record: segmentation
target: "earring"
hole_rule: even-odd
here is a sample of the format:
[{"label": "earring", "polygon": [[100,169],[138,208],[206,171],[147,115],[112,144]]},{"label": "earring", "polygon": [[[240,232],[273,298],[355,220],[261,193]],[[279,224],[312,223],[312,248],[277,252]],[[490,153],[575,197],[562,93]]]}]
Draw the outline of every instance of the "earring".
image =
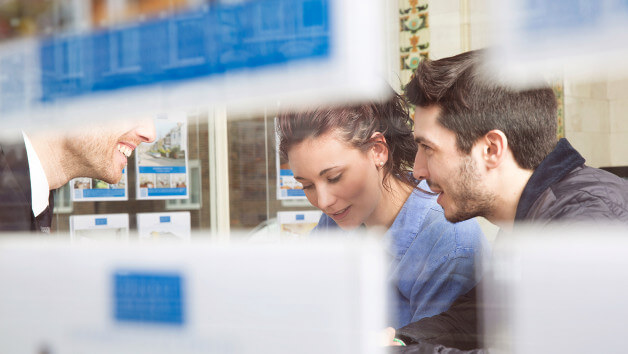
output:
[{"label": "earring", "polygon": [[384,166],[384,162],[382,161],[380,161],[379,164],[380,167],[383,167]]}]

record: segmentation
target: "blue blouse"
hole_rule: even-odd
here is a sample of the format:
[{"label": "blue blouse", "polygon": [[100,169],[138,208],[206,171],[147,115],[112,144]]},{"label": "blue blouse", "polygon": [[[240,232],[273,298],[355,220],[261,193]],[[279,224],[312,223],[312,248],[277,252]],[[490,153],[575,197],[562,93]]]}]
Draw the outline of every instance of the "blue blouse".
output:
[{"label": "blue blouse", "polygon": [[[398,328],[425,317],[429,317],[445,311],[461,295],[466,293],[477,284],[482,273],[483,262],[490,253],[490,247],[477,222],[473,219],[453,224],[445,219],[443,209],[436,201],[436,197],[428,195],[418,190],[414,190],[405,203],[391,226],[384,236],[387,246],[387,251],[392,259],[388,278],[393,288],[393,303],[395,314],[393,327]],[[337,231],[340,227],[328,216],[323,214],[317,226],[312,232]]]}]

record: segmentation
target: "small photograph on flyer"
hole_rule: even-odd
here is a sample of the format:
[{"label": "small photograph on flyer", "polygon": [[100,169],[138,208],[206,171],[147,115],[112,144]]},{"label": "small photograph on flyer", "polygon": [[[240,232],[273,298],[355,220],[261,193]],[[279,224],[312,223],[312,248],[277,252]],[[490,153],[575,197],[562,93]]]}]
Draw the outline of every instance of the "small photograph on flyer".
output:
[{"label": "small photograph on flyer", "polygon": [[189,197],[188,183],[189,179],[188,172],[187,135],[187,119],[185,113],[173,113],[155,118],[156,136],[155,141],[149,144],[144,143],[138,146],[136,155],[137,189],[137,199],[185,199]]},{"label": "small photograph on flyer", "polygon": [[102,201],[123,201],[128,200],[127,183],[127,168],[124,168],[121,180],[116,184],[110,184],[98,179],[88,178],[84,177],[76,178],[70,181],[70,185],[72,189],[71,197],[73,202]]}]

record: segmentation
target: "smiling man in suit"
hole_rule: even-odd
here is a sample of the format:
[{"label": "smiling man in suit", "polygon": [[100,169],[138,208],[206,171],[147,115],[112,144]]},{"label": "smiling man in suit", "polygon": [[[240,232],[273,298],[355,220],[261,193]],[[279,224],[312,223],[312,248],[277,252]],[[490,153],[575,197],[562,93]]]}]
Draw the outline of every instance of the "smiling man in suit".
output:
[{"label": "smiling man in suit", "polygon": [[53,196],[52,191],[62,186],[75,177],[87,177],[96,178],[112,184],[120,180],[128,158],[136,147],[143,142],[152,142],[155,138],[155,127],[152,119],[109,122],[107,124],[89,125],[74,129],[53,132],[45,131],[24,132],[16,139],[0,143],[0,231],[39,231],[49,233],[52,222]]}]

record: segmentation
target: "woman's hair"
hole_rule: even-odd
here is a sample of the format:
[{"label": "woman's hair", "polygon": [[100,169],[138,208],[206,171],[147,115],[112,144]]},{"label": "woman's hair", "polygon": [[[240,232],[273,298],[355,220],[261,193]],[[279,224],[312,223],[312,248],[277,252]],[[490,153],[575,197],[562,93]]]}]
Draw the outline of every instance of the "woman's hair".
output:
[{"label": "woman's hair", "polygon": [[[288,161],[288,153],[291,148],[309,138],[315,138],[333,131],[348,144],[362,151],[367,151],[377,143],[372,137],[375,132],[379,132],[383,134],[388,151],[388,159],[383,167],[384,171],[384,181],[388,181],[386,176],[391,175],[408,185],[416,186],[416,182],[410,174],[417,150],[417,146],[412,133],[413,122],[409,115],[406,104],[400,95],[392,92],[392,97],[385,101],[378,101],[357,105],[329,107],[323,107],[305,111],[281,113],[278,118],[277,129],[280,153]],[[386,182],[383,187],[389,188]]]}]

